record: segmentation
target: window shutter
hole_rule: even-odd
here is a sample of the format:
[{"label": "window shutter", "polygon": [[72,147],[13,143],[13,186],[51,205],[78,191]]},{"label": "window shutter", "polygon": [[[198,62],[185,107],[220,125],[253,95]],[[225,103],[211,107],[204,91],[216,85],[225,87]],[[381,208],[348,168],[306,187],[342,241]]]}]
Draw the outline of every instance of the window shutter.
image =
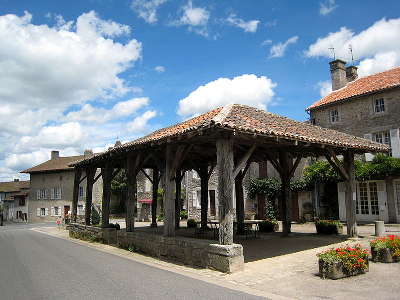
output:
[{"label": "window shutter", "polygon": [[51,190],[51,199],[55,199],[55,188],[51,188],[50,192]]},{"label": "window shutter", "polygon": [[49,209],[47,208],[45,208],[45,216],[48,216],[49,212]]},{"label": "window shutter", "polygon": [[41,209],[39,208],[37,208],[37,216],[40,216],[40,213]]},{"label": "window shutter", "polygon": [[51,216],[55,216],[55,208],[53,207],[51,207]]},{"label": "window shutter", "polygon": [[37,200],[41,199],[40,194],[40,190],[41,189],[37,190]]},{"label": "window shutter", "polygon": [[[374,155],[370,153],[365,153],[365,157],[366,161],[372,161],[374,157]],[[372,134],[364,134],[364,138],[368,140],[371,140],[372,142]]]},{"label": "window shutter", "polygon": [[58,196],[59,194],[58,199],[62,199],[62,189],[63,188],[59,187],[59,192]]},{"label": "window shutter", "polygon": [[390,130],[390,135],[392,152],[392,156],[398,158],[400,158],[400,141],[399,132],[399,128],[395,129]]}]

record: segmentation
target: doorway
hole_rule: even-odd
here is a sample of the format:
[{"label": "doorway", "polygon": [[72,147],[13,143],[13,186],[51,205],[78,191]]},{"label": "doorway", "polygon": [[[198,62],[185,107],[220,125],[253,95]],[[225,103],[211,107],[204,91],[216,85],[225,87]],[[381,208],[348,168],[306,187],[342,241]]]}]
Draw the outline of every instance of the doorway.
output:
[{"label": "doorway", "polygon": [[209,190],[210,206],[210,214],[211,216],[215,216],[216,214],[215,196],[215,190]]}]

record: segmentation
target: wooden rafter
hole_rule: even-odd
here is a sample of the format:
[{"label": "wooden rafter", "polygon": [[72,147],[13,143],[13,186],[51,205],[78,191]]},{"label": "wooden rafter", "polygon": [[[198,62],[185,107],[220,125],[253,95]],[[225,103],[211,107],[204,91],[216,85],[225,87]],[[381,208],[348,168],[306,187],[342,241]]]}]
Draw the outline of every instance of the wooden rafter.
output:
[{"label": "wooden rafter", "polygon": [[240,160],[236,167],[234,169],[233,174],[234,179],[240,171],[241,170],[244,168],[247,162],[250,158],[257,146],[257,145],[255,142],[252,146],[245,154]]},{"label": "wooden rafter", "polygon": [[328,153],[325,154],[325,156],[328,161],[336,170],[345,180],[349,180],[349,176],[343,165],[339,160],[333,150],[329,148],[327,148]]},{"label": "wooden rafter", "polygon": [[302,157],[300,156],[298,156],[295,161],[295,162],[290,170],[288,176],[289,174],[289,178],[293,177],[294,174],[300,162]]},{"label": "wooden rafter", "polygon": [[143,168],[140,170],[143,174],[144,174],[147,179],[153,184],[153,181],[151,177],[147,174]]},{"label": "wooden rafter", "polygon": [[277,159],[271,156],[267,153],[265,153],[265,155],[267,159],[268,160],[269,160],[278,173],[281,175],[283,174],[283,170],[279,163]]}]

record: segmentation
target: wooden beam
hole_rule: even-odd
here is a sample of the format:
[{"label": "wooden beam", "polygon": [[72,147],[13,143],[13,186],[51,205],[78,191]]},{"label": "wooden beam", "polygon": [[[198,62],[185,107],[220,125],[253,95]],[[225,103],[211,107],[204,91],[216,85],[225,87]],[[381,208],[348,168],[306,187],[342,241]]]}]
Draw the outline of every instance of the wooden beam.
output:
[{"label": "wooden beam", "polygon": [[328,149],[328,153],[330,154],[325,154],[325,156],[328,161],[336,170],[345,180],[349,180],[349,176],[347,172],[344,168],[342,164],[337,158],[335,153],[329,148]]},{"label": "wooden beam", "polygon": [[88,177],[86,175],[80,179],[79,184],[80,184]]},{"label": "wooden beam", "polygon": [[252,146],[241,159],[237,165],[234,169],[233,173],[233,177],[235,178],[239,172],[241,170],[244,168],[247,162],[253,153],[257,146],[257,145],[255,142]]},{"label": "wooden beam", "polygon": [[102,177],[102,172],[100,172],[95,178],[93,183],[94,183],[98,180],[101,175]]},{"label": "wooden beam", "polygon": [[283,170],[280,164],[276,159],[269,155],[270,154],[265,153],[265,155],[267,159],[268,160],[269,160],[277,172],[282,176],[283,174]]},{"label": "wooden beam", "polygon": [[296,160],[294,164],[290,170],[288,176],[289,174],[289,178],[292,178],[293,177],[296,170],[302,158],[303,157],[299,156],[296,159]]},{"label": "wooden beam", "polygon": [[147,179],[153,184],[153,181],[151,177],[147,174],[143,168],[140,170],[143,174],[144,174]]},{"label": "wooden beam", "polygon": [[79,196],[79,191],[80,179],[82,172],[82,170],[78,168],[75,168],[74,181],[73,193],[73,197],[71,213],[72,217],[72,222],[76,222],[77,220],[77,207]]}]

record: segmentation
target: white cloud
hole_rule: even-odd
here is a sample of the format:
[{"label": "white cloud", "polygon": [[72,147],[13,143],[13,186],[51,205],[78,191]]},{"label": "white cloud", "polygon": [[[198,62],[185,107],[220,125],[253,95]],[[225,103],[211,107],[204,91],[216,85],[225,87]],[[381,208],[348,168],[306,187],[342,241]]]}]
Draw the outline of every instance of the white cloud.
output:
[{"label": "white cloud", "polygon": [[[100,18],[95,11],[82,14],[74,21],[67,21],[60,15],[48,14],[49,22],[55,21],[53,25],[31,23],[32,17],[28,12],[21,16],[11,14],[0,16],[0,93],[1,104],[0,117],[0,167],[5,173],[0,176],[2,179],[15,177],[12,173],[47,160],[50,150],[58,149],[66,155],[81,153],[85,148],[104,145],[118,135],[130,137],[125,129],[126,124],[114,119],[118,117],[125,118],[137,113],[138,109],[148,104],[149,99],[121,101],[121,98],[134,93],[138,89],[124,81],[121,74],[133,66],[136,61],[141,58],[141,43],[129,37],[131,31],[129,26]],[[99,103],[105,107],[108,100],[117,103],[111,109],[103,110],[97,107]],[[64,112],[72,107],[83,107],[80,111],[63,116]],[[93,113],[100,113],[96,116],[105,123],[101,124],[90,115],[91,108]],[[115,38],[123,37],[124,42],[117,42]],[[92,118],[92,122],[84,121]]]},{"label": "white cloud", "polygon": [[395,67],[400,65],[400,45],[398,37],[400,36],[400,18],[388,20],[384,18],[375,23],[371,26],[363,31],[357,33],[345,27],[341,27],[339,31],[330,33],[327,36],[319,38],[316,42],[311,45],[305,53],[307,57],[332,57],[332,52],[328,49],[333,47],[335,50],[336,57],[348,61],[351,59],[349,48],[351,44],[355,59],[360,60],[359,66],[359,75],[364,76]]},{"label": "white cloud", "polygon": [[244,104],[257,107],[262,109],[266,109],[268,104],[271,102],[274,95],[273,89],[276,87],[276,83],[272,82],[272,80],[265,76],[258,77],[253,74],[245,74],[232,79],[226,78],[220,78],[216,80],[199,87],[188,95],[187,97],[179,101],[178,114],[183,117],[187,117],[193,115],[200,114],[220,106],[234,103],[239,104]]},{"label": "white cloud", "polygon": [[268,39],[266,40],[264,40],[261,44],[262,46],[266,46],[272,44],[272,40]]},{"label": "white cloud", "polygon": [[158,21],[157,16],[157,11],[159,7],[160,6],[166,2],[168,0],[132,0],[131,5],[131,9],[136,12],[139,17],[145,20],[145,22],[152,24],[157,22]]},{"label": "white cloud", "polygon": [[332,86],[331,81],[327,80],[328,81],[322,81],[318,82],[316,88],[318,88],[320,93],[320,96],[323,97],[324,97],[330,93],[331,93],[332,89]]},{"label": "white cloud", "polygon": [[140,116],[136,117],[135,119],[127,124],[127,129],[128,127],[129,132],[136,133],[140,133],[146,130],[147,129],[149,120],[157,116],[157,112],[153,110],[149,110],[144,113]]},{"label": "white cloud", "polygon": [[89,104],[85,104],[79,111],[73,111],[68,113],[64,118],[68,121],[81,121],[97,123],[102,123],[123,117],[126,117],[137,112],[141,108],[149,104],[149,98],[142,97],[140,98],[136,98],[126,101],[122,101],[115,104],[112,108],[108,110],[103,108],[95,107]]},{"label": "white cloud", "polygon": [[319,13],[324,16],[329,14],[335,10],[338,6],[337,4],[336,6],[335,0],[327,0],[324,2],[320,2],[320,8]]},{"label": "white cloud", "polygon": [[272,46],[270,50],[270,53],[269,58],[274,58],[283,57],[288,46],[297,42],[298,40],[298,36],[293,36],[283,43],[281,42]]},{"label": "white cloud", "polygon": [[259,20],[255,20],[245,21],[243,19],[239,18],[237,18],[235,14],[230,14],[226,20],[228,24],[242,29],[246,32],[250,32],[253,33],[257,31],[257,28],[260,22]]},{"label": "white cloud", "polygon": [[193,0],[189,0],[187,4],[182,7],[181,8],[182,13],[181,17],[177,20],[171,23],[171,25],[180,26],[188,26],[188,31],[192,31],[204,36],[208,36],[207,26],[210,16],[210,12],[206,8],[202,7],[194,7],[192,1]]},{"label": "white cloud", "polygon": [[161,73],[165,72],[166,70],[164,66],[156,66],[154,69],[156,72]]}]

